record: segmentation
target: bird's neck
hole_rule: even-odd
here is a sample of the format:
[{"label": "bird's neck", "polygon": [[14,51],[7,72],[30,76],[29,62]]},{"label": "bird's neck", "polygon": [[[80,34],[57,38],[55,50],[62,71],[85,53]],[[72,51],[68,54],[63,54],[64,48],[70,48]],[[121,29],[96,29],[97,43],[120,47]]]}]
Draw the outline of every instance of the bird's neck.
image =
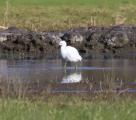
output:
[{"label": "bird's neck", "polygon": [[60,49],[65,49],[66,47],[66,45],[64,45],[60,47],[62,48]]}]

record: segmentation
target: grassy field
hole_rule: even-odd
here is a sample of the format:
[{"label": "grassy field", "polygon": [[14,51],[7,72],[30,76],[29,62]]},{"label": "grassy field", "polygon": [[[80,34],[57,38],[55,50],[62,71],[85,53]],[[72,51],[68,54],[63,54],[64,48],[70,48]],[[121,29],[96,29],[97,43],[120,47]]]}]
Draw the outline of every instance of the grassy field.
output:
[{"label": "grassy field", "polygon": [[107,0],[74,0],[76,1],[70,0],[28,0],[30,1],[26,0],[21,1],[19,0],[2,0],[0,1],[1,5],[4,5],[5,3],[5,1],[9,1],[12,5],[23,5],[21,4],[26,5],[38,5],[53,6],[68,5],[83,5],[87,6],[85,5],[89,6],[87,5],[91,6],[89,5],[96,7],[113,7],[113,8],[117,7],[121,5],[128,4],[135,4],[136,2],[135,0],[109,0],[111,1]]},{"label": "grassy field", "polygon": [[22,0],[24,1],[16,0],[8,0],[8,2],[7,2],[0,0],[0,19],[1,17],[0,24],[2,26],[14,26],[26,28],[31,29],[36,31],[39,30],[41,31],[46,30],[50,30],[67,29],[77,27],[84,27],[93,25],[106,26],[112,25],[120,23],[129,24],[135,24],[136,22],[136,15],[135,17],[136,9],[136,1],[134,0],[75,0],[73,3],[73,0]]},{"label": "grassy field", "polygon": [[[77,27],[85,27],[93,25],[104,26],[114,25],[119,23],[130,24],[136,24],[136,0],[75,0],[73,3],[73,0],[6,0],[0,0],[0,26],[15,26],[29,29],[37,31],[56,30],[67,29]],[[64,96],[60,97],[57,96],[52,99],[44,101],[45,100],[34,100],[36,101],[29,100],[6,98],[0,99],[0,120],[135,120],[136,116],[135,112],[136,110],[136,101],[128,99],[126,100],[121,99],[121,100],[110,101],[98,99],[99,100],[82,100],[82,98],[76,98]]]},{"label": "grassy field", "polygon": [[41,101],[36,101],[32,102],[27,100],[5,100],[1,99],[0,102],[0,120],[135,120],[136,116],[135,112],[136,110],[136,101],[118,101],[110,103],[111,102],[101,101],[89,102],[77,99],[68,101],[69,100],[62,100],[56,101],[56,99],[51,100],[47,102]]}]

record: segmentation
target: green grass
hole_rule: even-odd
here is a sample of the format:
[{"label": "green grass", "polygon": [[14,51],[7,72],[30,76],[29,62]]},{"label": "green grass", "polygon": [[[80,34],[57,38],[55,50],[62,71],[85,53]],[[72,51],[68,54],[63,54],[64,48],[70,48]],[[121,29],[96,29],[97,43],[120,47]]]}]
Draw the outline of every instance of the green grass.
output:
[{"label": "green grass", "polygon": [[[21,4],[26,5],[40,5],[49,6],[53,6],[68,5],[80,5],[100,7],[106,7],[108,6],[112,8],[112,7],[116,7],[116,8],[121,5],[130,4],[128,3],[132,4],[136,4],[136,1],[134,0],[74,0],[76,1],[70,0],[28,0],[30,1],[26,0],[21,0],[23,1],[17,0],[7,0],[8,1],[13,5],[21,5],[19,4],[23,5]],[[0,2],[2,6],[3,5],[4,5],[6,0],[1,0]]]},{"label": "green grass", "polygon": [[55,99],[48,101],[36,101],[32,102],[28,100],[15,100],[11,99],[7,100],[1,99],[0,102],[0,120],[135,120],[136,116],[135,112],[136,110],[136,101],[132,100],[134,101],[118,101],[110,103],[111,102],[103,101],[97,101],[93,102],[85,101],[77,99],[73,100],[69,98],[70,99],[65,101],[61,99],[62,100],[57,101]]},{"label": "green grass", "polygon": [[124,24],[135,24],[136,22],[136,15],[135,17],[136,9],[136,1],[134,0],[74,0],[76,1],[70,0],[21,0],[23,1],[17,0],[8,0],[8,9],[7,9],[5,0],[0,0],[0,19],[1,17],[0,24],[2,26],[14,26],[26,28],[34,30],[50,30],[67,29],[77,27],[85,27],[93,25],[104,26],[114,25],[116,23],[116,19],[118,15],[124,16],[123,17],[127,20],[125,20]]}]

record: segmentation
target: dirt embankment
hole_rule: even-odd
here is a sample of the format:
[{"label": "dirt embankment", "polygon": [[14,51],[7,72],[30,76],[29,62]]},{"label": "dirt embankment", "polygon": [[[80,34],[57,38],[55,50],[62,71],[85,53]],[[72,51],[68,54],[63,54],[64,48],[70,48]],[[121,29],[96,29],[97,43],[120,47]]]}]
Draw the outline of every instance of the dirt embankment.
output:
[{"label": "dirt embankment", "polygon": [[94,27],[82,28],[72,29],[64,31],[44,32],[35,32],[17,28],[15,27],[11,27],[5,30],[1,31],[0,32],[0,52],[3,53],[36,53],[47,55],[45,54],[52,53],[57,54],[59,49],[58,44],[60,40],[64,40],[70,45],[74,46],[82,53],[87,53],[88,55],[99,54],[107,54],[119,56],[127,52],[136,51],[136,26],[117,25],[119,26],[101,27]]}]

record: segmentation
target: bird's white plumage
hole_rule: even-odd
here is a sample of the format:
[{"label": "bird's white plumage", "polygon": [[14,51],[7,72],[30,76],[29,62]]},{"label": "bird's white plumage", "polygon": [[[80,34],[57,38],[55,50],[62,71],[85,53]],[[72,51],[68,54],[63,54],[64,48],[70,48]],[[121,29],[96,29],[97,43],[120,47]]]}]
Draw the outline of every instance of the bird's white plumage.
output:
[{"label": "bird's white plumage", "polygon": [[65,59],[67,61],[73,62],[77,62],[82,60],[82,58],[79,54],[77,49],[71,46],[67,46],[66,42],[64,41],[62,41],[58,44],[61,45],[61,54],[64,60]]}]

